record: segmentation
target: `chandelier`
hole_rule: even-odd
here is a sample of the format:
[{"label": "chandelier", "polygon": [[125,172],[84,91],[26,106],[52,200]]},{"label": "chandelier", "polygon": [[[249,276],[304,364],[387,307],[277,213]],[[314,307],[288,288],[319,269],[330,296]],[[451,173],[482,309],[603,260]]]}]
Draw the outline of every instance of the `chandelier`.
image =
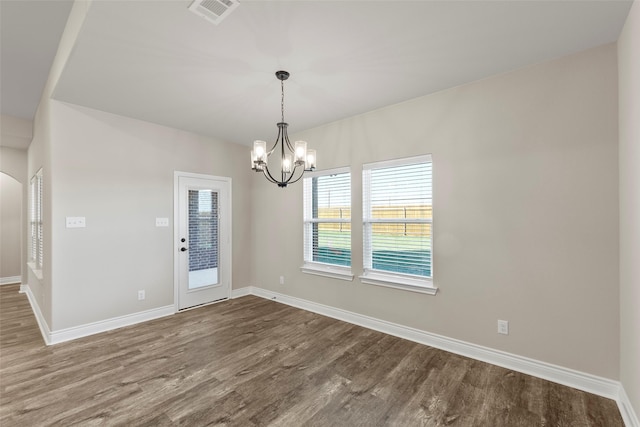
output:
[{"label": "chandelier", "polygon": [[[316,166],[316,154],[315,150],[307,149],[307,142],[303,141],[296,141],[293,147],[290,141],[287,132],[288,123],[284,122],[284,80],[289,79],[290,73],[286,71],[278,71],[274,74],[281,82],[281,121],[277,123],[278,133],[276,140],[272,147],[267,152],[267,142],[260,140],[254,141],[253,148],[251,152],[251,169],[257,172],[262,172],[268,181],[277,185],[282,188],[301,179],[305,171],[313,171]],[[274,159],[280,159],[279,165],[281,170],[269,170],[268,159],[275,153]],[[271,166],[278,166],[277,160],[275,165]]]}]

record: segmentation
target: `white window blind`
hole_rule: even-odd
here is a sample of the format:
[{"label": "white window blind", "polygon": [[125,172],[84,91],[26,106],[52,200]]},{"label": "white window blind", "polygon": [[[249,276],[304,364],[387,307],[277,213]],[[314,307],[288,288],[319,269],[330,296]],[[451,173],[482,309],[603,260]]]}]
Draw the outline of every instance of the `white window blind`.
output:
[{"label": "white window blind", "polygon": [[42,195],[43,191],[42,186],[42,169],[40,169],[32,178],[30,182],[31,197],[30,198],[30,235],[31,239],[30,260],[33,263],[36,270],[41,270],[43,265],[43,238],[42,215]]},{"label": "white window blind", "polygon": [[321,171],[305,176],[303,183],[304,201],[304,263],[314,263],[350,267],[351,263],[351,176],[348,167],[329,171]]},{"label": "white window blind", "polygon": [[433,214],[432,191],[432,163],[430,155],[363,165],[363,213],[364,261],[365,277],[368,273],[399,276],[405,276],[415,284],[421,285],[419,280],[430,281],[432,277],[432,222]]}]

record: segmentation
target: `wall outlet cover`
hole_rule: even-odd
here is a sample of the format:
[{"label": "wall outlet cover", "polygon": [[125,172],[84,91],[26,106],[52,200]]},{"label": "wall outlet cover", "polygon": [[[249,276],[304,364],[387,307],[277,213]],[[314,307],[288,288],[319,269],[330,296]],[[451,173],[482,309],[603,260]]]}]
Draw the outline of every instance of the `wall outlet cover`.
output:
[{"label": "wall outlet cover", "polygon": [[508,335],[509,333],[509,328],[508,321],[504,320],[498,320],[498,333],[501,334]]},{"label": "wall outlet cover", "polygon": [[66,217],[66,228],[85,228],[86,226],[86,221],[85,217]]}]

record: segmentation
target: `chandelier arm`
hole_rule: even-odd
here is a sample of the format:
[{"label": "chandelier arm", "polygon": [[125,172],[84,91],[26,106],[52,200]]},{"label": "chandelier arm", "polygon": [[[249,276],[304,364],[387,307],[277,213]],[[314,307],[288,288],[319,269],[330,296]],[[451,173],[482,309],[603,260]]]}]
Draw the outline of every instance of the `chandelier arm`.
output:
[{"label": "chandelier arm", "polygon": [[267,180],[273,183],[278,184],[281,182],[277,180],[270,174],[270,173],[267,166],[266,165],[263,169],[263,173]]},{"label": "chandelier arm", "polygon": [[295,154],[295,151],[289,140],[288,133],[285,128],[284,134],[284,138],[283,139],[286,143],[287,146],[289,150],[292,154]]},{"label": "chandelier arm", "polygon": [[290,180],[293,178],[296,168],[297,170],[297,164],[290,177],[287,181],[286,183],[288,184],[292,184],[298,182],[304,175],[304,169],[303,172],[294,180]]},{"label": "chandelier arm", "polygon": [[274,152],[278,145],[278,143],[281,137],[281,133],[282,131],[280,127],[278,127],[278,134],[273,145],[269,151],[267,152],[267,156],[270,156]]},{"label": "chandelier arm", "polygon": [[299,177],[292,181],[297,169],[298,169],[298,165],[296,163],[293,167],[292,171],[289,173],[289,177],[285,180],[282,181],[283,184],[287,184],[297,182],[304,174],[304,170],[302,173]]}]

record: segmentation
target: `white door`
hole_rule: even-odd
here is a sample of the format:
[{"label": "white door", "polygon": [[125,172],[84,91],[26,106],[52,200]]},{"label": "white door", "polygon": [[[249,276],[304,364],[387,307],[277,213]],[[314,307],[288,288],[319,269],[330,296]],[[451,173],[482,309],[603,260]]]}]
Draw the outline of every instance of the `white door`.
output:
[{"label": "white door", "polygon": [[204,175],[175,172],[175,269],[176,305],[178,310],[189,308],[229,298],[231,286],[231,208],[230,179]]}]

